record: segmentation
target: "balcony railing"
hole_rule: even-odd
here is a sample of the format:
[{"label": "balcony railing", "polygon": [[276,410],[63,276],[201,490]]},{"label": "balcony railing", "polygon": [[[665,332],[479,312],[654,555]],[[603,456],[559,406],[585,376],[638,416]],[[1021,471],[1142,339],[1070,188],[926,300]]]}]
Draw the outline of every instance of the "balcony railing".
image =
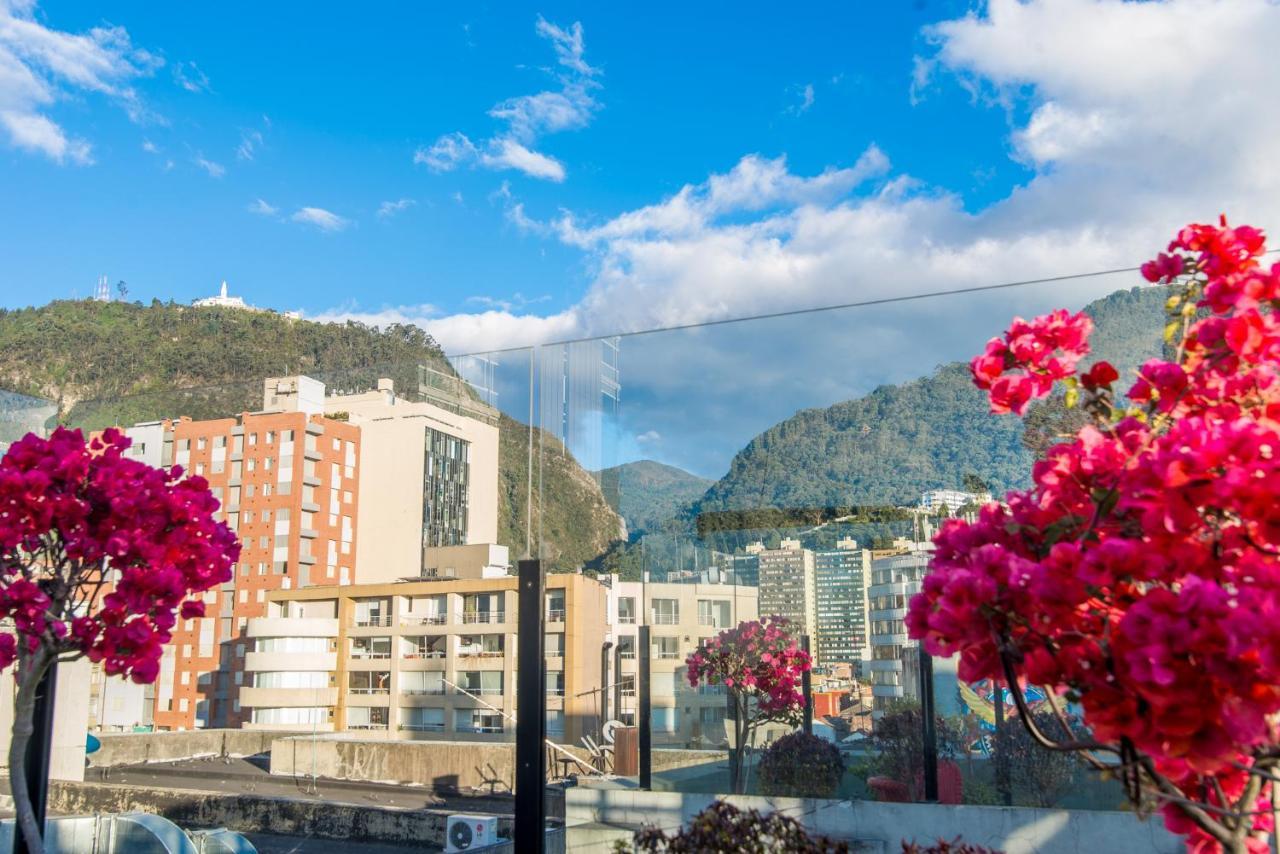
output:
[{"label": "balcony railing", "polygon": [[667,651],[659,650],[655,657],[660,660],[672,660],[677,659],[681,656],[678,651]]},{"label": "balcony railing", "polygon": [[636,618],[634,614],[623,615],[625,614],[618,614],[618,624],[632,625],[636,624]]},{"label": "balcony railing", "polygon": [[458,649],[458,657],[475,658],[502,658],[505,654],[503,650],[462,649]]},{"label": "balcony railing", "polygon": [[656,625],[677,625],[679,622],[679,615],[677,614],[654,612],[652,616],[652,623]]},{"label": "balcony railing", "polygon": [[389,726],[385,723],[374,723],[352,724],[348,723],[347,729],[352,730],[386,730]]},{"label": "balcony railing", "polygon": [[357,619],[355,623],[356,627],[386,627],[391,625],[391,615],[372,615]]},{"label": "balcony railing", "polygon": [[359,650],[353,650],[351,654],[351,658],[356,659],[389,659],[392,657],[390,652],[378,652]]},{"label": "balcony railing", "polygon": [[438,687],[422,688],[402,688],[400,693],[406,695],[413,695],[418,696],[422,695],[435,696],[444,695],[447,689],[442,685]]},{"label": "balcony railing", "polygon": [[399,724],[399,730],[404,731],[429,732],[440,732],[444,731],[445,725],[442,723],[427,723],[425,724]]},{"label": "balcony railing", "polygon": [[411,626],[414,625],[445,625],[447,622],[447,615],[406,615],[401,617],[401,625]]},{"label": "balcony railing", "polygon": [[457,693],[463,695],[469,694],[479,696],[499,696],[503,694],[502,687],[472,687],[462,686],[457,689]]},{"label": "balcony railing", "polygon": [[363,688],[351,687],[349,689],[349,693],[357,695],[386,695],[390,693],[390,688],[371,688],[367,687]]},{"label": "balcony railing", "polygon": [[443,650],[422,650],[402,654],[402,658],[406,660],[427,659],[441,659],[446,657],[446,652]]},{"label": "balcony railing", "polygon": [[547,696],[563,697],[565,694],[565,689],[562,687],[548,686],[546,690]]},{"label": "balcony railing", "polygon": [[505,611],[468,611],[462,613],[462,622],[466,624],[489,623],[500,623],[505,622]]},{"label": "balcony railing", "polygon": [[619,658],[625,660],[630,660],[636,658],[636,652],[633,650],[623,650],[619,652]]},{"label": "balcony railing", "polygon": [[501,733],[505,730],[502,725],[486,726],[472,725],[474,726],[459,725],[455,731],[462,733],[485,734],[496,734]]},{"label": "balcony railing", "polygon": [[558,608],[556,609],[549,609],[547,613],[547,620],[550,622],[564,622],[566,614],[566,610],[563,608]]}]

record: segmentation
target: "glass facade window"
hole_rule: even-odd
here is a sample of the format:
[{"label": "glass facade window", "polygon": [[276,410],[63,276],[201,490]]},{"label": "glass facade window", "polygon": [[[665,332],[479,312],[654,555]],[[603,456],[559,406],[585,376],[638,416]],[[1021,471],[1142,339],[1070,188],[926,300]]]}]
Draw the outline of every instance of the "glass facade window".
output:
[{"label": "glass facade window", "polygon": [[422,542],[424,548],[451,546],[465,544],[467,537],[470,467],[469,443],[443,432],[427,427],[426,432],[426,452],[424,456]]}]

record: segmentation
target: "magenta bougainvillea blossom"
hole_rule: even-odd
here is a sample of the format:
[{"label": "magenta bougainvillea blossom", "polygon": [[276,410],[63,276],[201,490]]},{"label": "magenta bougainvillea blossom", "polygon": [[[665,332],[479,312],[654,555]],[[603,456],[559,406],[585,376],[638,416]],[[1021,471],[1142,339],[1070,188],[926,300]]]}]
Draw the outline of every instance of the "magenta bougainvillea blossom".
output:
[{"label": "magenta bougainvillea blossom", "polygon": [[0,617],[12,621],[12,631],[0,634],[0,670],[17,664],[14,732],[9,765],[18,819],[30,850],[40,851],[39,829],[32,814],[22,758],[32,730],[31,715],[38,681],[53,661],[85,656],[101,664],[105,672],[148,684],[157,678],[163,645],[169,641],[177,620],[203,616],[203,601],[193,597],[230,579],[241,547],[231,529],[214,518],[219,505],[202,477],[185,477],[181,468],[157,469],[124,455],[131,441],[114,428],[87,443],[80,431],[58,428],[47,440],[30,434],[12,445],[0,461]]},{"label": "magenta bougainvillea blossom", "polygon": [[1063,382],[1069,404],[1081,404],[1092,420],[1034,464],[1031,488],[984,507],[975,521],[948,520],[938,535],[931,572],[909,607],[908,630],[934,655],[958,654],[961,679],[1005,678],[1007,663],[1020,679],[1046,686],[1080,705],[1094,740],[1121,753],[1126,769],[1162,802],[1167,825],[1186,836],[1191,851],[1265,851],[1270,822],[1271,779],[1280,763],[1280,511],[1280,265],[1262,266],[1263,234],[1255,228],[1220,225],[1188,225],[1142,273],[1169,291],[1168,358],[1148,361],[1121,387],[1119,371],[1102,361],[1078,376],[1077,364],[1088,353],[1089,319],[1060,311],[1028,322],[1019,320],[971,363],[975,385],[988,391],[993,413],[1018,412]]},{"label": "magenta bougainvillea blossom", "polygon": [[731,775],[735,793],[743,786],[741,751],[759,726],[768,722],[797,722],[803,711],[802,677],[811,667],[810,657],[789,633],[789,620],[775,616],[760,621],[745,621],[703,642],[686,660],[688,681],[691,686],[722,685],[734,705],[735,749],[731,761]]}]

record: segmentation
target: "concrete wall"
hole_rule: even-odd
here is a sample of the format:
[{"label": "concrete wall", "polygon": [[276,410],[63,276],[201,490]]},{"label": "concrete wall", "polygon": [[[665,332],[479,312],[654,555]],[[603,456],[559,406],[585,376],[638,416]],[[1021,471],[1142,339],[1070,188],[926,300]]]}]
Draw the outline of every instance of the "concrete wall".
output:
[{"label": "concrete wall", "polygon": [[[1184,849],[1180,838],[1166,831],[1158,818],[1144,822],[1129,812],[1077,811],[1000,807],[886,803],[867,801],[832,801],[746,796],[724,797],[737,807],[789,813],[813,833],[864,843],[864,848],[896,853],[904,839],[924,843],[961,836],[966,842],[991,847],[1009,854],[1094,854],[1117,851],[1129,854],[1180,854]],[[718,798],[714,795],[656,792],[586,785],[566,790],[566,825],[601,822],[638,827],[653,825],[666,829],[676,829]]]},{"label": "concrete wall", "polygon": [[[319,777],[376,782],[407,783],[450,789],[478,789],[499,792],[514,791],[515,744],[473,741],[380,741],[337,736],[323,736],[313,739],[309,735],[277,739],[271,746],[270,770],[273,775],[310,776],[313,772]],[[723,759],[723,753],[677,750],[655,750],[653,757],[654,771],[661,771]],[[569,751],[585,761],[588,754],[584,749],[569,747]]]},{"label": "concrete wall", "polygon": [[[55,695],[53,738],[50,761],[50,778],[60,780],[83,780],[89,713],[89,692],[92,666],[86,658],[74,662],[59,664]],[[13,722],[15,683],[9,674],[0,680],[0,765],[7,767]]]},{"label": "concrete wall", "polygon": [[231,757],[253,756],[269,751],[274,740],[286,735],[300,734],[250,730],[224,729],[143,733],[105,733],[98,735],[101,745],[100,750],[89,756],[89,763],[94,767],[106,767],[178,760],[208,756]]},{"label": "concrete wall", "polygon": [[[403,810],[377,806],[367,806],[177,789],[82,783],[54,783],[50,788],[50,812],[60,814],[143,812],[159,815],[185,829],[221,827],[241,833],[269,833],[361,842],[428,843],[443,847],[448,812],[427,810]],[[511,817],[499,816],[499,831],[510,834]]]}]

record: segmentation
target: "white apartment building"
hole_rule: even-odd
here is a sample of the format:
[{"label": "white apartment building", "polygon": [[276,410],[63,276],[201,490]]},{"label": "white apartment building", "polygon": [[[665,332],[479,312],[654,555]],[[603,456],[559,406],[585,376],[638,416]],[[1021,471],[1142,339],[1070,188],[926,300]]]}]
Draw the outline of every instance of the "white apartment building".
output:
[{"label": "white apartment building", "polygon": [[945,506],[952,514],[967,504],[984,504],[991,501],[992,497],[989,492],[977,493],[951,489],[934,489],[922,494],[919,507],[927,512],[935,513]]},{"label": "white apartment building", "polygon": [[693,584],[619,581],[615,575],[609,588],[607,617],[621,672],[613,675],[621,686],[621,708],[615,716],[625,723],[634,723],[637,706],[635,693],[639,625],[649,625],[651,638],[650,683],[652,737],[654,746],[708,746],[724,744],[729,733],[725,726],[726,698],[722,686],[690,688],[685,660],[703,641],[740,622],[758,618],[758,596],[756,587],[720,584]]},{"label": "white apartment building", "polygon": [[905,625],[906,610],[910,597],[919,592],[931,558],[932,544],[912,544],[903,553],[875,558],[871,562],[871,585],[868,591],[873,705],[873,713],[879,715],[893,700],[918,697],[918,643],[909,639]]}]

